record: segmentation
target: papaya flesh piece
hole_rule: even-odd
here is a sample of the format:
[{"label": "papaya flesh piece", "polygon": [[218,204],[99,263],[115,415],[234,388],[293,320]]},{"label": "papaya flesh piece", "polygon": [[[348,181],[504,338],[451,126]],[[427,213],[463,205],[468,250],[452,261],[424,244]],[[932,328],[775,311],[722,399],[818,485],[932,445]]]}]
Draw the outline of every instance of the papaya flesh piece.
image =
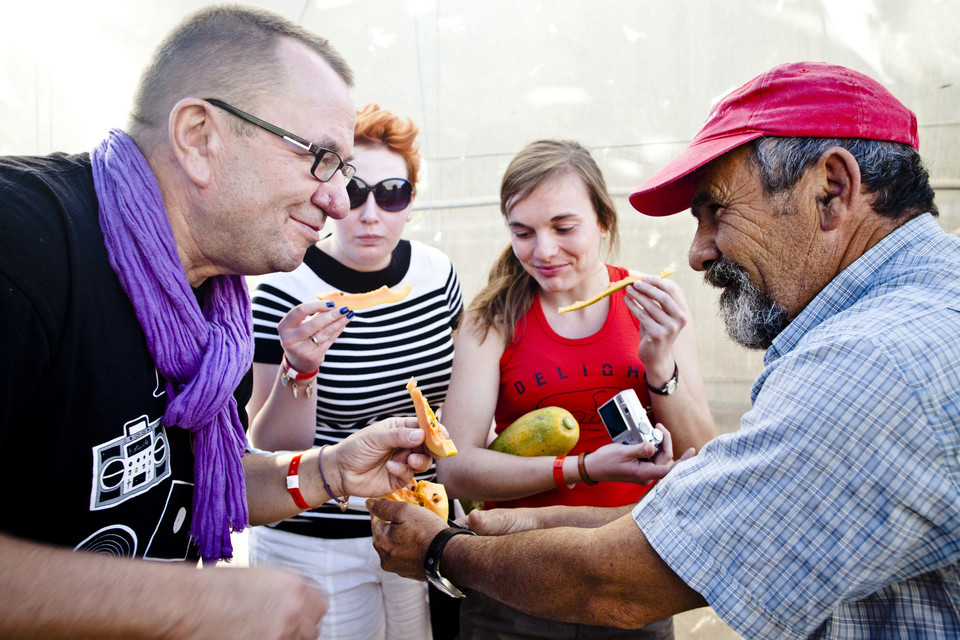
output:
[{"label": "papaya flesh piece", "polygon": [[446,521],[449,514],[449,502],[444,485],[424,480],[417,481],[413,480],[408,485],[399,488],[385,497],[392,500],[412,503],[428,509]]},{"label": "papaya flesh piece", "polygon": [[503,453],[522,456],[553,456],[566,455],[578,442],[580,433],[579,425],[574,416],[567,410],[560,407],[552,406],[537,409],[524,414],[502,430],[488,448]]},{"label": "papaya flesh piece", "polygon": [[430,452],[440,457],[449,457],[457,454],[457,450],[453,441],[445,435],[441,426],[425,397],[417,386],[415,378],[411,377],[406,387],[411,396],[414,404],[419,425],[425,432],[424,442]]},{"label": "papaya flesh piece", "polygon": [[[593,304],[641,279],[643,275],[629,275],[625,278],[612,283],[606,288],[589,299],[585,301],[577,301],[570,305],[558,308],[558,312],[563,313],[584,308]],[[664,278],[676,272],[675,269],[668,268],[661,271],[657,277]]]},{"label": "papaya flesh piece", "polygon": [[411,290],[411,284],[405,284],[396,290],[392,290],[385,285],[377,289],[363,293],[349,294],[339,291],[333,291],[317,296],[319,299],[332,302],[337,306],[345,306],[352,310],[358,310],[370,308],[378,305],[398,302],[406,298]]}]

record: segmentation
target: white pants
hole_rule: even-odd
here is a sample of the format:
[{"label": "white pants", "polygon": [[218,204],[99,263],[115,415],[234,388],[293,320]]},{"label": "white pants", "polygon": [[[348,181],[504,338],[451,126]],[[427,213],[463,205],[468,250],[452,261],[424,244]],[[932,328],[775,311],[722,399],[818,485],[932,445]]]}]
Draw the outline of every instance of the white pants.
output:
[{"label": "white pants", "polygon": [[329,596],[329,609],[322,622],[322,630],[317,640],[432,640],[426,584],[383,571],[370,537],[351,539],[323,539],[295,534],[265,526],[256,526],[249,529],[249,561],[251,565],[279,565],[293,569],[319,583]]}]

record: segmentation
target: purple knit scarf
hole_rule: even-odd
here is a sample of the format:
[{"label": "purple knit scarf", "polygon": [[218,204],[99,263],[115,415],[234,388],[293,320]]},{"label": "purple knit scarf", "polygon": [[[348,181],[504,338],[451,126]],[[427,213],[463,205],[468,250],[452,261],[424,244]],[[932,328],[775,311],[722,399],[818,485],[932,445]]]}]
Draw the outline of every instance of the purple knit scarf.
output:
[{"label": "purple knit scarf", "polygon": [[193,432],[194,466],[194,491],[191,535],[198,543],[205,563],[232,557],[231,530],[241,531],[248,521],[242,460],[246,442],[233,393],[252,361],[253,344],[250,302],[244,277],[227,275],[210,278],[202,310],[188,282],[177,249],[159,186],[148,164],[131,138],[116,128],[91,154],[94,183],[99,202],[99,219],[111,265],[132,303],[158,370],[166,382],[168,401],[162,421],[165,426],[178,426]]}]

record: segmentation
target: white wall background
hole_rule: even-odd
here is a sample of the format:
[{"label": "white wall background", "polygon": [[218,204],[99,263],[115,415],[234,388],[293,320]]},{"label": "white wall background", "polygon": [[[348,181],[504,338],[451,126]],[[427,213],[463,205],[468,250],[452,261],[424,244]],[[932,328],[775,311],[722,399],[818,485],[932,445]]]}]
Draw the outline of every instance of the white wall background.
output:
[{"label": "white wall background", "polygon": [[[849,66],[879,79],[919,116],[921,149],[933,176],[943,227],[960,231],[960,67],[960,0],[409,0],[262,0],[249,3],[274,10],[329,38],[353,66],[357,76],[356,103],[378,102],[419,123],[425,168],[414,219],[406,234],[443,248],[454,259],[469,299],[483,282],[491,260],[508,241],[497,207],[499,180],[506,163],[526,142],[543,137],[574,138],[592,149],[616,198],[624,231],[619,263],[651,273],[672,265],[693,309],[712,408],[721,431],[733,430],[748,405],[748,387],[760,367],[760,355],[732,345],[715,318],[715,296],[685,264],[694,221],[686,214],[655,220],[639,216],[626,202],[625,195],[687,144],[715,98],[777,63],[799,60],[824,60]],[[43,2],[0,0],[0,154],[42,154],[57,150],[73,152],[91,149],[111,127],[124,125],[137,75],[160,38],[185,15],[209,3],[198,0],[50,0]],[[721,637],[714,620],[696,618],[680,637]]]},{"label": "white wall background", "polygon": [[[406,234],[443,248],[457,264],[468,299],[483,284],[490,261],[508,241],[497,207],[498,183],[507,162],[525,143],[540,137],[574,137],[593,151],[617,200],[623,232],[619,263],[648,272],[674,266],[693,310],[712,406],[722,431],[732,430],[746,407],[749,384],[760,367],[760,355],[732,345],[715,317],[715,295],[685,263],[694,222],[685,214],[657,220],[638,215],[624,196],[686,145],[698,128],[714,99],[777,63],[798,60],[824,60],[849,66],[881,80],[919,116],[921,149],[932,174],[945,229],[960,230],[960,40],[956,35],[960,9],[958,0],[625,0],[261,0],[250,3],[274,10],[329,38],[353,66],[357,76],[356,103],[378,102],[419,123],[425,167],[414,219]],[[211,3],[200,0],[118,0],[29,2],[4,0],[0,33],[0,154],[88,150],[113,126],[124,126],[137,75],[160,38],[187,13]]]}]

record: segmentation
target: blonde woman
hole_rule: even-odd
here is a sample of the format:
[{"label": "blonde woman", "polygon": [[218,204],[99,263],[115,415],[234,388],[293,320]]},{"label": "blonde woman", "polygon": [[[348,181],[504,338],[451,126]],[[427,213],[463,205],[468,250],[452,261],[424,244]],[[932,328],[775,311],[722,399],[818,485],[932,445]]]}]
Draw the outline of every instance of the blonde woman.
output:
[{"label": "blonde woman", "polygon": [[[452,497],[487,501],[487,507],[540,507],[552,505],[588,505],[629,508],[640,500],[652,480],[666,474],[668,466],[638,461],[646,445],[613,445],[597,414],[597,407],[623,389],[633,388],[655,421],[667,427],[678,455],[711,439],[714,433],[698,362],[694,333],[684,296],[675,282],[650,276],[584,309],[560,314],[559,308],[590,297],[630,272],[604,262],[601,248],[617,245],[617,216],[600,171],[587,150],[575,142],[547,140],[530,143],[510,162],[501,185],[501,207],[512,241],[492,268],[488,284],[470,304],[457,337],[453,376],[441,419],[459,448],[459,455],[437,462],[440,478]],[[569,409],[580,423],[580,440],[566,457],[521,457],[487,450],[491,421],[498,432],[529,410],[554,405]],[[468,595],[461,608],[461,630],[465,637],[575,637],[573,626],[528,616],[477,593]],[[665,620],[636,631],[592,627],[579,631],[590,638],[671,638],[673,622]]]}]

